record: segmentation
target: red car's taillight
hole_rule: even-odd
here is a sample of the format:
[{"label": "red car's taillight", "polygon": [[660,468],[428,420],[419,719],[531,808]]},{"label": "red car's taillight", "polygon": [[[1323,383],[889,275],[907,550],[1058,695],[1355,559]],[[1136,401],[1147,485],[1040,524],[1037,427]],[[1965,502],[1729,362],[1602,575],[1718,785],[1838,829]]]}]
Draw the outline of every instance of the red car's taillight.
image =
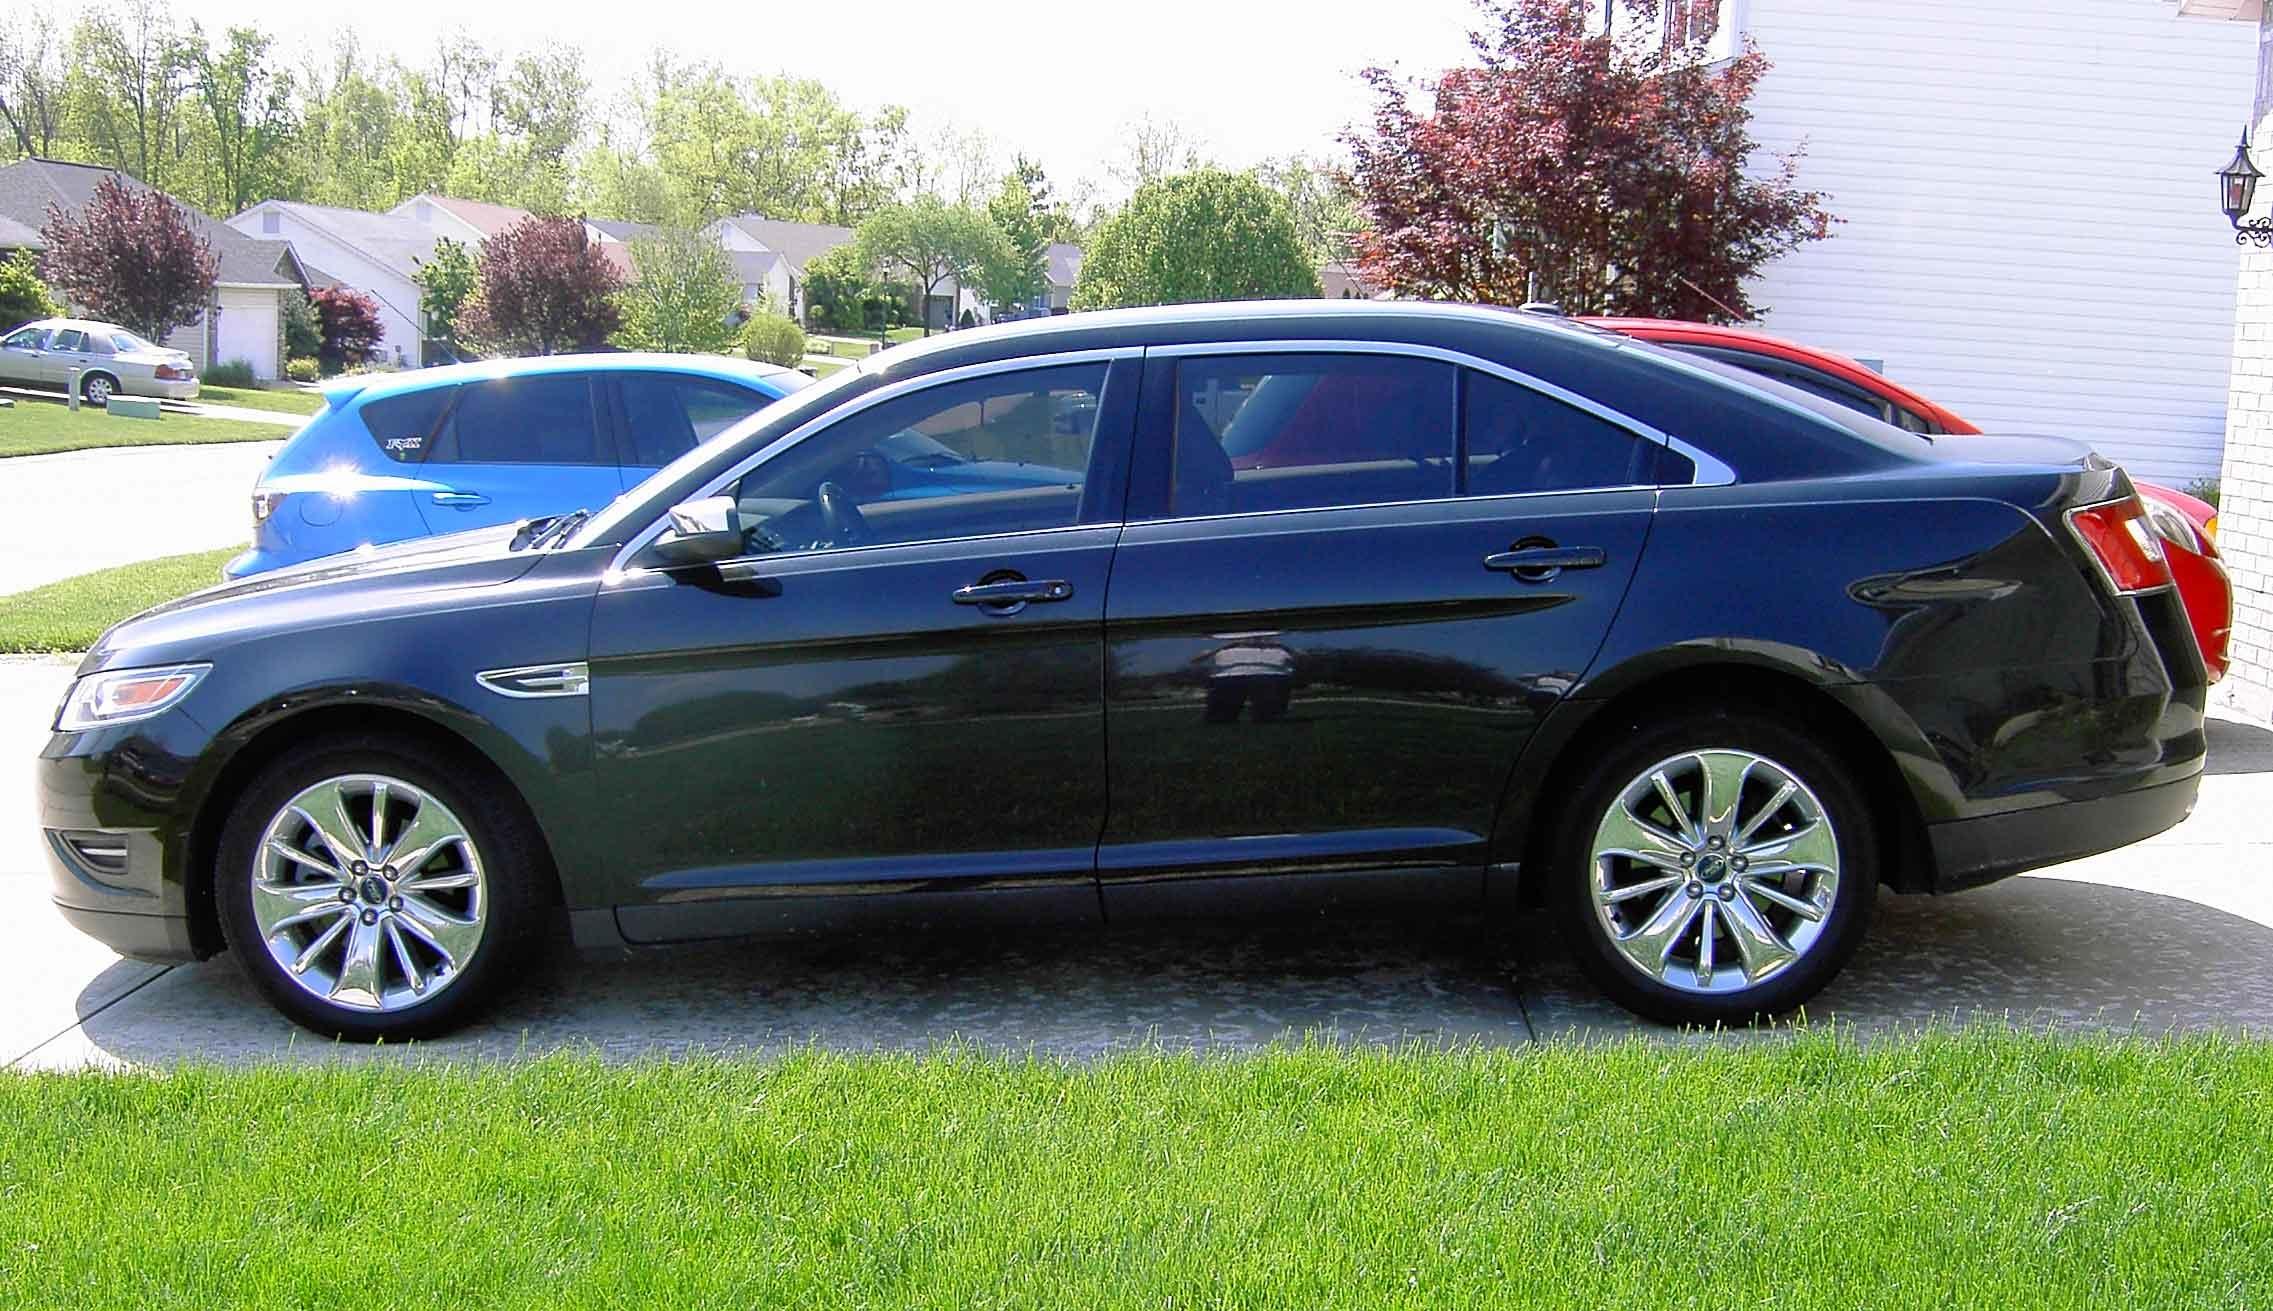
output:
[{"label": "red car's taillight", "polygon": [[2068,523],[2117,594],[2132,594],[2171,585],[2173,578],[2159,539],[2148,523],[2145,510],[2135,496],[2122,500],[2078,508],[2067,512]]}]

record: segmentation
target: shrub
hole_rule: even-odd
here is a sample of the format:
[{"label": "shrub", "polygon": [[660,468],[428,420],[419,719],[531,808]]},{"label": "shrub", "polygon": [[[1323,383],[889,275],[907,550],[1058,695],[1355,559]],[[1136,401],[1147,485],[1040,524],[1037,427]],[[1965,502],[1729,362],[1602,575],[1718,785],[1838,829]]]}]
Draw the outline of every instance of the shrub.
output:
[{"label": "shrub", "polygon": [[783,315],[762,313],[753,316],[744,327],[741,340],[748,359],[790,367],[801,365],[806,351],[805,332],[795,321]]},{"label": "shrub", "polygon": [[257,386],[252,366],[248,361],[239,359],[222,362],[209,368],[203,375],[203,382],[212,386],[240,389],[249,389]]},{"label": "shrub", "polygon": [[286,358],[313,357],[319,354],[322,346],[322,324],[308,295],[302,292],[293,292],[283,297],[283,323]]},{"label": "shrub", "polygon": [[294,382],[311,383],[318,379],[320,371],[318,361],[312,357],[302,356],[289,359],[285,367],[285,376]]},{"label": "shrub", "polygon": [[322,344],[318,354],[326,371],[336,373],[348,367],[362,364],[372,358],[384,334],[376,300],[368,294],[341,286],[315,288],[310,297],[315,314],[321,326]]},{"label": "shrub", "polygon": [[19,250],[4,261],[0,261],[0,334],[24,323],[57,316],[59,309],[39,275],[32,253],[27,250]]},{"label": "shrub", "polygon": [[2206,502],[2215,507],[2219,505],[2221,486],[2220,479],[2215,476],[2196,480],[2183,489],[2186,493]]}]

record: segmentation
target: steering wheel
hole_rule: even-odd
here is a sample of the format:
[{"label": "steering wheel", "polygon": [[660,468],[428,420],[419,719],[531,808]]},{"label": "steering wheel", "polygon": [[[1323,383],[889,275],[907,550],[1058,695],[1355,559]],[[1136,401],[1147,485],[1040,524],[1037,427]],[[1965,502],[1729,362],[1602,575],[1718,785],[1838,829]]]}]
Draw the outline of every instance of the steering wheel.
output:
[{"label": "steering wheel", "polygon": [[816,500],[826,541],[840,547],[861,545],[869,540],[870,532],[867,522],[852,497],[843,486],[834,481],[824,481],[816,488]]}]

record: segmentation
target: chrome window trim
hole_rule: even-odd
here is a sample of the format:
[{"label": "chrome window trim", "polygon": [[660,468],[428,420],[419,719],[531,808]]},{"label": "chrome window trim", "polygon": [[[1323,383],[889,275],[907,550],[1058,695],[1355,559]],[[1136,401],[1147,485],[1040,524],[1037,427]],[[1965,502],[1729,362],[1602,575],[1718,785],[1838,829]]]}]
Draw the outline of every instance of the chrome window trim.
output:
[{"label": "chrome window trim", "polygon": [[[1583,395],[1521,370],[1461,351],[1419,343],[1348,339],[1284,339],[1212,343],[1181,343],[1147,348],[1146,356],[1173,359],[1248,354],[1340,353],[1405,355],[1471,368],[1557,400],[1642,439],[1656,442],[1691,460],[1696,472],[1691,481],[1657,486],[1718,486],[1734,484],[1737,474],[1728,464],[1691,443]],[[1617,490],[1607,487],[1566,490],[1584,491]],[[1550,493],[1508,493],[1496,495],[1533,495]]]},{"label": "chrome window trim", "polygon": [[1615,494],[1639,492],[1656,493],[1664,489],[1656,484],[1624,484],[1612,486],[1458,495],[1423,499],[1321,506],[1305,506],[1171,517],[1131,521],[1124,526],[1132,531],[1157,526],[1268,518],[1288,515],[1335,514],[1357,511],[1422,507],[1476,505],[1509,500]]},{"label": "chrome window trim", "polygon": [[[1044,368],[1142,358],[1145,348],[1138,345],[1059,352],[979,362],[924,374],[885,385],[819,415],[741,459],[682,501],[712,496],[762,462],[867,409],[929,387],[998,374]],[[620,579],[634,572],[644,573],[656,571],[627,569],[625,564],[668,526],[669,506],[663,513],[617,550],[603,576],[609,580]],[[924,545],[936,541],[958,541],[1019,534],[980,534],[967,538],[927,539],[923,542],[883,543],[878,546]],[[1093,527],[1098,525],[1065,525],[1069,527]]]}]

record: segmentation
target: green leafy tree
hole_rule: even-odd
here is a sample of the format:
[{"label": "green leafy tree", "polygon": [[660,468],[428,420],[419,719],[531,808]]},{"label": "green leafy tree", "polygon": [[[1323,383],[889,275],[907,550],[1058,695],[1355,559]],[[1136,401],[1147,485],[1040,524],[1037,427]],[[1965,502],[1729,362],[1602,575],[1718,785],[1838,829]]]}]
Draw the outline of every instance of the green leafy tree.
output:
[{"label": "green leafy tree", "polygon": [[207,193],[218,213],[234,214],[258,201],[291,190],[285,155],[297,125],[292,78],[271,60],[272,38],[252,27],[230,27],[217,45],[208,48],[201,35],[193,35],[189,48],[197,96],[207,118],[209,151],[215,176],[208,180]]},{"label": "green leafy tree", "polygon": [[[859,227],[854,244],[862,264],[908,277],[917,291],[919,308],[927,305],[939,286],[953,279],[959,286],[977,283],[989,265],[1011,261],[1006,239],[984,213],[926,196],[909,203],[890,206],[873,215]],[[928,336],[929,316],[924,316]]]},{"label": "green leafy tree", "polygon": [[1070,302],[1075,309],[1321,295],[1320,283],[1284,200],[1249,175],[1209,169],[1166,178],[1140,186],[1122,210],[1097,224]]},{"label": "green leafy tree", "polygon": [[462,310],[479,287],[479,273],[474,256],[464,244],[448,238],[440,238],[436,242],[430,258],[420,264],[413,278],[420,289],[420,307],[425,317],[427,335],[453,349],[458,345],[457,323]]},{"label": "green leafy tree", "polygon": [[53,156],[65,129],[65,85],[64,44],[52,9],[20,4],[11,14],[0,15],[0,121],[24,155]]},{"label": "green leafy tree", "polygon": [[1257,180],[1285,200],[1298,234],[1315,265],[1341,264],[1347,266],[1354,261],[1354,237],[1363,226],[1355,192],[1340,170],[1304,154],[1296,153],[1258,165],[1254,171]]},{"label": "green leafy tree", "polygon": [[805,317],[810,325],[821,330],[856,333],[875,330],[886,324],[890,308],[900,300],[896,289],[879,278],[873,265],[865,262],[855,242],[837,246],[807,262],[804,283]]},{"label": "green leafy tree", "polygon": [[0,264],[0,334],[24,323],[54,316],[60,312],[39,274],[32,252],[18,249]]},{"label": "green leafy tree", "polygon": [[991,304],[1001,306],[1027,302],[1046,289],[1046,248],[1052,239],[1050,187],[1039,165],[1021,156],[987,204],[987,215],[1004,239],[997,258],[982,270],[981,283]]},{"label": "green leafy tree", "polygon": [[322,347],[322,322],[309,296],[300,292],[292,292],[284,298],[282,312],[286,359],[314,358]]},{"label": "green leafy tree", "polygon": [[737,339],[736,317],[741,305],[741,290],[726,252],[716,243],[691,230],[669,229],[630,242],[635,279],[619,299],[624,322],[613,340],[626,349],[714,354],[729,349]]}]

